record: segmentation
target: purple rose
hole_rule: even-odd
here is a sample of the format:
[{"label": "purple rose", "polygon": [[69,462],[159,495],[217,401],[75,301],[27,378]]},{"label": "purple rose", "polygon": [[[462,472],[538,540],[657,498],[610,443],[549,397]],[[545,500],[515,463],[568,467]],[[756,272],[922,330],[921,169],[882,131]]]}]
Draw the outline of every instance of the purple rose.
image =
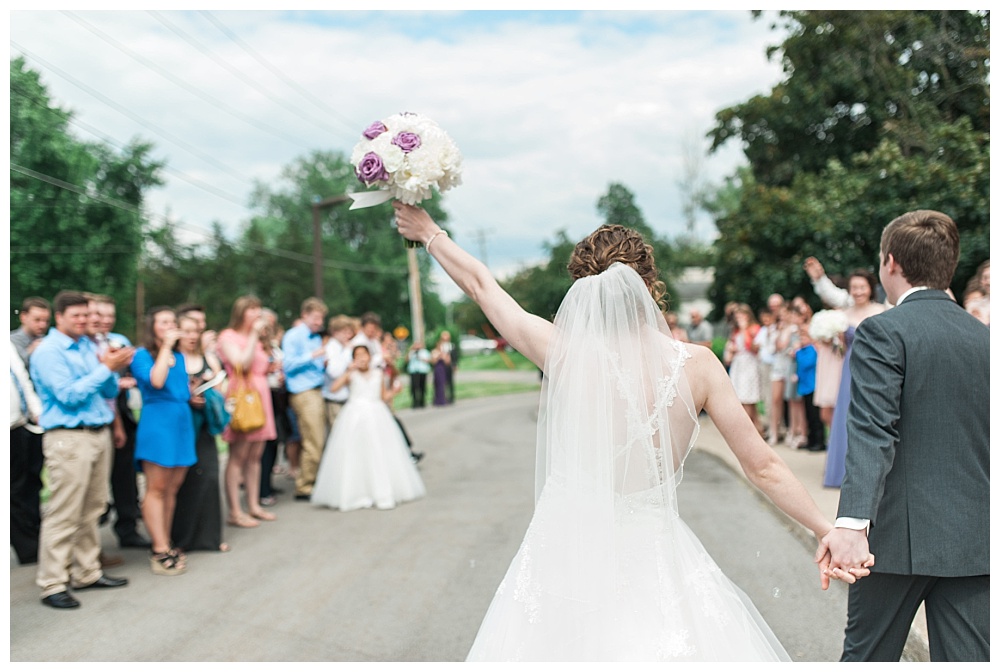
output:
[{"label": "purple rose", "polygon": [[368,152],[359,163],[356,169],[356,174],[359,180],[363,182],[368,186],[379,181],[385,181],[389,179],[389,175],[383,164],[382,159],[375,152]]},{"label": "purple rose", "polygon": [[364,137],[370,140],[374,139],[387,130],[384,124],[380,121],[376,121],[371,123],[367,129],[363,133]]},{"label": "purple rose", "polygon": [[418,134],[408,132],[401,132],[392,139],[392,144],[398,146],[404,153],[408,153],[421,146],[421,140]]}]

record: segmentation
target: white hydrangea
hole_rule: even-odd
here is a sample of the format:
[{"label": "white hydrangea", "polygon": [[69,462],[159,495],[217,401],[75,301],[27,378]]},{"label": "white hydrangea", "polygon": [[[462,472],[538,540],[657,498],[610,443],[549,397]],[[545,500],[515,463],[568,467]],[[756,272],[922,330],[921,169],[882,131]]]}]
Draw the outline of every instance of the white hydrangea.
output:
[{"label": "white hydrangea", "polygon": [[809,331],[811,336],[815,339],[822,340],[831,340],[847,330],[848,326],[848,322],[845,312],[838,310],[823,310],[814,314],[810,323]]},{"label": "white hydrangea", "polygon": [[[380,122],[374,122],[352,152],[350,160],[356,171],[364,158],[373,153],[378,156],[389,178],[372,181],[370,185],[389,192],[395,198],[409,204],[416,204],[431,197],[433,187],[442,192],[462,183],[461,178],[462,156],[450,137],[432,120],[417,114],[405,113],[391,116]],[[417,135],[419,146],[411,148],[403,141],[404,148],[394,143],[403,133]]]}]

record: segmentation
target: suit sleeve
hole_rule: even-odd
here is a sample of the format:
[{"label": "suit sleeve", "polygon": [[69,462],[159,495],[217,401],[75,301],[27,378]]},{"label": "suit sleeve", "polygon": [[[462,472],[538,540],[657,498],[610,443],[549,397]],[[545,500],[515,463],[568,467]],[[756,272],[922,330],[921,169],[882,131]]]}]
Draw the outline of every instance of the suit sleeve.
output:
[{"label": "suit sleeve", "polygon": [[905,351],[900,341],[887,332],[880,320],[867,319],[857,328],[850,358],[851,388],[847,424],[848,445],[846,459],[846,475],[842,485],[838,516],[871,520],[873,526],[877,525],[877,512],[884,490],[886,477],[892,467],[899,438],[896,427],[900,416],[900,406],[905,368]]}]

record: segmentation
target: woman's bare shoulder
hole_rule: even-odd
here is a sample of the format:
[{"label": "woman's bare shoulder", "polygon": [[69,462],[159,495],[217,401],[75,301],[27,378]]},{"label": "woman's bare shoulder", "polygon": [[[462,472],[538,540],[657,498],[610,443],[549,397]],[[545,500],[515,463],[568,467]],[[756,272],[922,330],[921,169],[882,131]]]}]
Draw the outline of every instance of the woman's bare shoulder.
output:
[{"label": "woman's bare shoulder", "polygon": [[691,355],[685,365],[688,381],[695,403],[699,410],[705,405],[709,392],[718,381],[720,375],[725,376],[725,369],[714,352],[709,347],[691,343],[685,343],[681,346]]},{"label": "woman's bare shoulder", "polygon": [[683,343],[682,347],[691,355],[690,360],[687,366],[698,368],[710,367],[720,362],[715,354],[709,347],[693,343]]}]

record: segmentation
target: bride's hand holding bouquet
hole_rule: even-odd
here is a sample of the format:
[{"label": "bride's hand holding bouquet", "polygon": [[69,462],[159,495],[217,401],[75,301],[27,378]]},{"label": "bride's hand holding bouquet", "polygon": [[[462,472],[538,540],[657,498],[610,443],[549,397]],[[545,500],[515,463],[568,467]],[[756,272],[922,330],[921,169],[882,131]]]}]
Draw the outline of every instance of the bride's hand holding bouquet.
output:
[{"label": "bride's hand holding bouquet", "polygon": [[395,210],[396,225],[400,234],[407,240],[427,246],[428,242],[438,234],[447,235],[441,227],[437,225],[426,211],[422,208],[406,204],[400,201],[394,201],[393,206]]}]

